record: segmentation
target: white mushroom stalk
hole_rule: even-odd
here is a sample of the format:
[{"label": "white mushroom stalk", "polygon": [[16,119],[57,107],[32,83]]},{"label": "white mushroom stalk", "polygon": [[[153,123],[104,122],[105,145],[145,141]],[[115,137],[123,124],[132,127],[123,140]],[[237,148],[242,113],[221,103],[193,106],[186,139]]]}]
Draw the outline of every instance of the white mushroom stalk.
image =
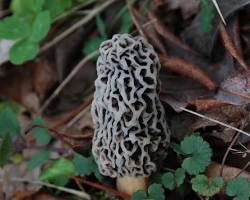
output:
[{"label": "white mushroom stalk", "polygon": [[[142,37],[133,37],[127,34],[116,34],[111,39],[102,43],[100,47],[100,55],[97,62],[97,78],[95,82],[95,88],[96,88],[92,105],[92,115],[95,126],[92,151],[98,165],[101,174],[111,177],[118,178],[118,185],[124,185],[123,180],[134,180],[131,182],[150,176],[157,168],[156,164],[166,156],[168,146],[170,138],[170,132],[166,120],[164,109],[159,99],[159,94],[160,86],[159,77],[160,64],[159,59],[152,46]],[[143,186],[136,187],[132,190],[145,189],[145,183]],[[125,189],[121,190],[131,193]]]}]

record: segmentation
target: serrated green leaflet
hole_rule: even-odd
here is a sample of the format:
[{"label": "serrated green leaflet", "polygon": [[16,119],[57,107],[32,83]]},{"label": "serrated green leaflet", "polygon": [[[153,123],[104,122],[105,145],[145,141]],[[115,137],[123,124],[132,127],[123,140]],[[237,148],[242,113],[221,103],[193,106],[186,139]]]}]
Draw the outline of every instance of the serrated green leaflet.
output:
[{"label": "serrated green leaflet", "polygon": [[200,173],[204,171],[211,161],[212,151],[209,145],[206,141],[204,141],[202,137],[193,135],[192,136],[186,137],[181,143],[181,149],[187,156],[188,157],[184,159],[182,164],[182,168],[186,170],[190,175],[195,175]]},{"label": "serrated green leaflet", "polygon": [[39,48],[38,44],[36,43],[31,42],[27,40],[22,40],[18,42],[10,49],[9,55],[10,53],[10,61],[14,64],[21,64],[25,62],[26,61],[34,59],[38,52]]},{"label": "serrated green leaflet", "polygon": [[15,16],[9,16],[11,17],[7,17],[0,21],[0,38],[14,40],[26,37],[30,32],[31,31],[31,27],[29,23],[26,22],[28,21],[19,18]]},{"label": "serrated green leaflet", "polygon": [[155,183],[151,185],[150,185],[148,189],[148,197],[155,200],[165,200],[164,190],[161,184],[157,184]]},{"label": "serrated green leaflet", "polygon": [[27,166],[29,171],[30,170],[31,170],[44,164],[48,162],[49,161],[50,151],[46,150],[43,150],[39,152],[32,155],[31,159],[29,161]]},{"label": "serrated green leaflet", "polygon": [[147,198],[147,194],[143,191],[138,191],[134,193],[133,194],[131,198],[131,200],[145,200]]},{"label": "serrated green leaflet", "polygon": [[7,133],[10,134],[11,137],[18,136],[20,135],[20,127],[19,122],[16,115],[15,114],[9,107],[7,107],[2,110],[1,109],[0,116],[0,138],[5,137],[6,132]]},{"label": "serrated green leaflet", "polygon": [[222,177],[214,177],[210,184],[208,180],[208,178],[204,175],[197,175],[196,177],[191,180],[192,185],[192,189],[199,194],[203,196],[210,197],[214,195],[220,191],[224,185],[224,181]]},{"label": "serrated green leaflet", "polygon": [[41,11],[44,3],[44,0],[12,0],[11,4],[11,8],[12,12],[13,12],[18,15],[23,16],[32,13],[37,13]]},{"label": "serrated green leaflet", "polygon": [[2,138],[2,143],[0,147],[0,167],[2,167],[8,162],[11,155],[11,138],[10,134],[6,133]]},{"label": "serrated green leaflet", "polygon": [[75,173],[75,168],[72,162],[72,161],[66,159],[62,157],[61,157],[48,166],[41,174],[39,178],[43,181],[48,181],[54,183],[58,185],[63,185],[67,183],[69,177],[74,175]]},{"label": "serrated green leaflet", "polygon": [[236,179],[232,179],[228,180],[226,187],[226,194],[229,196],[234,197],[233,200],[249,200],[250,198],[250,181],[246,180],[248,179],[240,178],[234,178]]},{"label": "serrated green leaflet", "polygon": [[[48,130],[49,129],[43,128],[41,128],[37,127],[32,130],[32,133],[36,140],[38,144],[42,144],[45,145],[49,143],[51,139],[51,136]],[[43,119],[41,117],[37,117],[33,119],[32,124],[35,125],[43,125],[45,124]]]},{"label": "serrated green leaflet", "polygon": [[185,170],[181,168],[178,168],[175,172],[175,179],[177,187],[178,187],[183,184],[183,183],[185,179]]},{"label": "serrated green leaflet", "polygon": [[32,28],[31,36],[29,37],[29,41],[36,42],[38,42],[44,38],[47,34],[49,32],[51,21],[50,15],[48,11],[43,11],[37,14],[33,23]]},{"label": "serrated green leaflet", "polygon": [[174,178],[174,174],[171,172],[166,172],[168,173],[164,173],[162,177],[162,183],[164,186],[166,188],[170,190],[173,190],[174,188],[174,183],[175,179]]}]

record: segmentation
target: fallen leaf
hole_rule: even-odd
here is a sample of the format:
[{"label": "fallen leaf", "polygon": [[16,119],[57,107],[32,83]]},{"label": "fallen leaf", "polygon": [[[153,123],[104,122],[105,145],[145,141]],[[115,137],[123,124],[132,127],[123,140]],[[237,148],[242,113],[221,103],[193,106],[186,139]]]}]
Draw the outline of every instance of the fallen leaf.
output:
[{"label": "fallen leaf", "polygon": [[[209,166],[205,173],[206,175],[207,177],[208,175],[209,180],[212,179],[212,178],[220,175],[221,165],[221,164],[214,162],[212,162]],[[223,171],[223,178],[226,180],[233,178],[239,174],[240,171],[241,173],[241,169],[234,167],[232,167],[225,165]],[[250,173],[246,171],[243,171],[240,175],[240,177],[246,178],[246,179],[250,180]]]}]

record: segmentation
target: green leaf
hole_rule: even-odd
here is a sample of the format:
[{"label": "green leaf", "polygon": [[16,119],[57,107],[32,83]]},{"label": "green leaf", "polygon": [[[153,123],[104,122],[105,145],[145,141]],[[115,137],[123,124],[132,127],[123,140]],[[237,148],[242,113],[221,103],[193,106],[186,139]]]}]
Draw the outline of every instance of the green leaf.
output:
[{"label": "green leaf", "polygon": [[72,161],[66,159],[62,157],[59,158],[59,159],[55,161],[46,168],[41,174],[39,178],[43,181],[46,181],[60,185],[65,185],[67,182],[69,177],[74,175],[75,169],[74,165],[73,165]]},{"label": "green leaf", "polygon": [[90,174],[95,171],[94,170],[96,167],[96,165],[92,158],[93,157],[89,157],[87,158],[77,153],[75,153],[73,161],[73,163],[75,167],[77,174],[77,175],[86,176],[90,175]]},{"label": "green leaf", "polygon": [[29,23],[27,23],[27,21],[20,18],[13,16],[9,16],[11,17],[7,17],[0,21],[0,38],[12,40],[23,38],[29,34],[31,28]]},{"label": "green leaf", "polygon": [[238,177],[239,178],[236,178],[228,180],[226,187],[226,194],[229,196],[234,197],[233,200],[249,200],[250,198],[250,181],[249,181],[246,179]]},{"label": "green leaf", "polygon": [[6,137],[4,136],[6,135],[4,134],[9,133],[11,137],[15,136],[19,136],[20,134],[20,127],[19,122],[14,112],[8,107],[7,107],[2,110],[1,109],[0,116],[0,138]]},{"label": "green leaf", "polygon": [[83,176],[88,176],[92,174],[93,173],[95,174],[96,178],[98,178],[99,181],[100,179],[101,181],[102,177],[99,172],[98,167],[93,157],[94,156],[86,157],[85,157],[77,153],[75,153],[74,156],[73,163],[75,167],[76,175]]},{"label": "green leaf", "polygon": [[214,17],[214,8],[213,4],[211,0],[202,0],[201,3],[200,20],[200,25],[201,31],[207,33],[205,32],[210,32],[212,28],[212,21]]},{"label": "green leaf", "polygon": [[31,159],[29,161],[27,166],[29,171],[30,170],[31,170],[44,164],[48,162],[49,160],[50,155],[50,151],[48,150],[43,150],[39,152],[32,155]]},{"label": "green leaf", "polygon": [[161,184],[157,184],[155,183],[151,185],[150,185],[148,189],[149,198],[151,198],[155,200],[165,200],[164,190]]},{"label": "green leaf", "polygon": [[147,198],[147,196],[145,192],[143,191],[138,191],[134,193],[133,194],[131,198],[131,200],[143,200]]},{"label": "green leaf", "polygon": [[[26,15],[32,13],[37,13],[41,11],[44,3],[44,0],[12,0],[11,5],[11,9],[13,13],[18,15],[21,16]],[[55,0],[51,1],[53,2]]]},{"label": "green leaf", "polygon": [[173,150],[175,153],[179,155],[184,154],[182,150],[181,151],[181,146],[179,144],[172,142],[170,145],[170,146]]},{"label": "green leaf", "polygon": [[38,13],[33,23],[32,27],[32,31],[31,35],[29,39],[29,41],[36,42],[38,42],[44,38],[47,34],[49,32],[51,21],[50,15],[48,11],[43,11],[39,13]]},{"label": "green leaf", "polygon": [[9,161],[11,154],[11,138],[10,134],[6,133],[2,139],[2,143],[0,147],[0,167],[2,167]]},{"label": "green leaf", "polygon": [[174,190],[174,174],[171,172],[166,172],[168,173],[164,173],[162,177],[162,183],[164,186],[166,188],[170,190]]},{"label": "green leaf", "polygon": [[127,8],[126,11],[122,14],[121,19],[121,26],[119,32],[120,33],[128,33],[131,28],[133,24],[130,14]]},{"label": "green leaf", "polygon": [[175,172],[175,179],[177,187],[181,186],[183,183],[185,179],[185,170],[181,168],[178,168]]},{"label": "green leaf", "polygon": [[95,37],[92,37],[88,40],[86,42],[84,46],[83,51],[85,55],[88,55],[99,49],[100,44],[106,39],[104,39],[98,36],[93,36]]},{"label": "green leaf", "polygon": [[17,103],[13,101],[4,101],[0,102],[0,112],[2,112],[6,107],[10,108],[13,112],[13,113],[18,114],[24,111],[25,110],[22,106]]},{"label": "green leaf", "polygon": [[103,20],[101,18],[99,13],[96,18],[96,20],[97,28],[100,34],[103,39],[107,39],[106,29],[105,28],[105,24]]},{"label": "green leaf", "polygon": [[[45,145],[49,143],[51,139],[51,136],[48,130],[49,129],[43,128],[37,128],[39,127],[32,129],[32,133],[36,140],[38,144],[40,144]],[[32,124],[35,125],[45,125],[44,120],[40,117],[36,117],[35,119],[34,117]]]},{"label": "green leaf", "polygon": [[186,170],[190,175],[196,175],[200,173],[205,171],[206,167],[211,163],[212,150],[210,147],[209,143],[203,140],[203,138],[199,136],[192,135],[188,137],[185,137],[183,141],[181,143],[181,150],[187,155],[189,155],[184,160],[182,164],[182,168]]},{"label": "green leaf", "polygon": [[72,6],[72,0],[45,0],[45,8],[49,10],[50,13],[52,18],[54,18],[59,15],[63,13],[64,11]]},{"label": "green leaf", "polygon": [[203,196],[210,197],[216,194],[221,190],[224,185],[224,181],[222,177],[214,177],[210,184],[208,180],[208,178],[204,175],[197,175],[196,177],[191,179],[192,187],[193,190],[199,194]]},{"label": "green leaf", "polygon": [[26,61],[34,59],[38,53],[39,47],[37,43],[34,43],[27,40],[22,40],[18,42],[10,49],[10,61],[14,64],[21,64],[25,62]]}]

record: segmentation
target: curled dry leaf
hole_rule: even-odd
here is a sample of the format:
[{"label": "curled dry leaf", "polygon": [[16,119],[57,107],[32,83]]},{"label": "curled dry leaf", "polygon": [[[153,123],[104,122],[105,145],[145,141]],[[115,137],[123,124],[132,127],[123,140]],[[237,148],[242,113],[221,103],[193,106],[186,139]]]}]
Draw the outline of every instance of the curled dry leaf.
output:
[{"label": "curled dry leaf", "polygon": [[[208,178],[211,179],[214,177],[218,176],[220,175],[221,165],[221,164],[214,162],[212,162],[208,168],[205,173]],[[225,165],[223,171],[223,178],[227,180],[233,178],[238,175],[241,171],[241,169],[234,167],[232,167]],[[240,174],[240,177],[246,178],[246,179],[250,180],[250,172],[244,171]]]},{"label": "curled dry leaf", "polygon": [[206,87],[210,90],[214,90],[217,88],[217,84],[203,71],[197,66],[190,62],[186,60],[169,56],[160,55],[160,58],[162,62],[162,66],[173,71],[182,75],[190,78],[197,81]]},{"label": "curled dry leaf", "polygon": [[221,22],[220,27],[220,34],[223,44],[225,48],[229,53],[232,56],[237,60],[244,69],[246,72],[250,73],[250,69],[249,67],[242,57],[240,53],[237,49],[238,49],[228,34],[224,25]]}]

